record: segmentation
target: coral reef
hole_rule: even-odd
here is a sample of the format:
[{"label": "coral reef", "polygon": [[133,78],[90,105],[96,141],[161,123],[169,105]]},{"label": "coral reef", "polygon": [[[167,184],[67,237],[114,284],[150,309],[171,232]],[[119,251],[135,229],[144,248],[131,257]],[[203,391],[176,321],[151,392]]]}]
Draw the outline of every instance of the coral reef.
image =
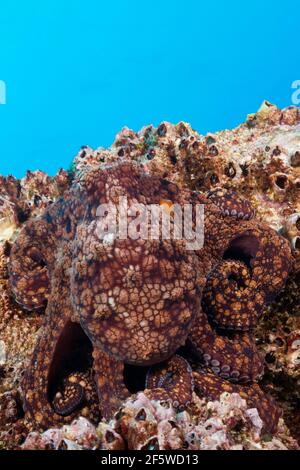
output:
[{"label": "coral reef", "polygon": [[71,177],[62,169],[53,179],[41,171],[29,172],[21,181],[11,176],[0,178],[0,443],[9,448],[13,448],[23,441],[28,431],[23,422],[24,414],[20,392],[20,383],[29,358],[33,351],[39,329],[41,325],[43,310],[27,313],[14,301],[8,277],[8,261],[12,244],[25,221],[32,216],[40,214],[44,209],[62,195],[69,183]]},{"label": "coral reef", "polygon": [[255,209],[259,219],[265,221],[277,231],[286,225],[289,217],[300,211],[300,113],[298,108],[292,107],[281,110],[265,101],[259,111],[254,115],[250,115],[245,123],[232,130],[227,130],[201,136],[186,123],[181,122],[175,126],[164,121],[158,127],[148,126],[137,133],[127,128],[122,129],[109,149],[100,148],[96,150],[86,147],[80,151],[73,161],[73,169],[78,180],[90,166],[98,166],[113,161],[117,158],[127,158],[142,162],[154,173],[176,183],[181,187],[206,192],[219,188],[230,189],[247,198]]},{"label": "coral reef", "polygon": [[[73,414],[86,399],[84,387],[80,381],[65,381],[65,375],[73,371],[76,361],[75,350],[84,348],[89,339],[93,358],[92,367],[98,394],[101,413],[104,418],[110,418],[130,392],[123,381],[123,363],[138,366],[147,366],[169,360],[150,382],[152,398],[159,399],[163,388],[177,406],[184,407],[190,400],[194,384],[187,378],[193,375],[178,358],[169,359],[188,339],[196,357],[221,378],[213,383],[219,394],[227,387],[226,381],[245,383],[256,380],[262,374],[262,362],[248,331],[256,323],[264,304],[274,298],[284,285],[290,268],[290,251],[288,242],[271,229],[250,219],[254,213],[246,202],[226,193],[214,195],[213,200],[191,191],[180,189],[174,184],[144,171],[143,167],[131,161],[120,160],[106,168],[92,169],[77,183],[39,217],[33,218],[26,224],[13,245],[10,258],[10,281],[16,300],[28,310],[40,308],[48,301],[45,319],[40,336],[22,385],[26,418],[40,428],[59,423],[72,421]],[[99,203],[118,206],[120,197],[125,197],[129,215],[134,209],[134,204],[159,205],[164,200],[181,207],[188,203],[193,207],[200,203],[205,206],[205,232],[204,245],[189,251],[186,239],[119,238],[111,231],[102,238],[98,237],[99,223],[96,216]],[[264,403],[265,424],[270,432],[276,429],[279,413],[274,407],[246,386],[245,393],[251,395],[252,402]],[[233,339],[220,334],[210,326],[207,316],[208,304],[212,316],[218,327],[237,332]],[[182,371],[183,377],[178,379],[178,386],[168,384],[168,376],[180,375]],[[203,288],[210,300],[201,306],[201,295]],[[235,208],[228,213],[223,211],[224,203]],[[61,381],[65,382],[59,395],[57,391]],[[144,221],[144,229],[150,230],[149,221]],[[227,321],[221,321],[222,311]],[[166,388],[162,381],[167,376]]]},{"label": "coral reef", "polygon": [[41,322],[41,316],[33,312],[31,315],[24,315],[22,308],[15,303],[12,296],[7,272],[8,252],[9,248],[5,242],[0,245],[0,270],[1,274],[0,283],[0,378],[0,393],[8,391],[18,386],[20,382],[24,367],[24,363],[28,357],[28,355],[33,349],[36,339],[36,334]]},{"label": "coral reef", "polygon": [[47,207],[59,197],[63,194],[70,184],[70,174],[64,170],[60,170],[54,178],[39,170],[34,172],[28,171],[25,177],[19,180],[12,176],[4,177],[0,175],[0,242],[11,239],[17,233],[17,229],[27,220],[33,216],[39,215]]},{"label": "coral reef", "polygon": [[[41,172],[28,173],[21,181],[9,176],[0,181],[0,446],[17,448],[29,433],[23,448],[146,448],[297,449],[281,417],[278,405],[283,409],[285,422],[294,436],[300,441],[299,315],[300,237],[300,112],[294,107],[280,110],[266,101],[259,111],[236,129],[200,136],[186,122],[173,125],[165,122],[156,127],[148,126],[136,133],[124,127],[110,149],[83,147],[75,158],[69,172],[61,170],[53,179]],[[205,241],[206,257],[203,252],[192,257],[180,246],[151,246],[149,256],[141,256],[142,245],[135,256],[131,246],[122,246],[127,257],[118,254],[112,262],[113,242],[109,238],[102,248],[95,242],[93,222],[95,215],[93,197],[105,194],[104,202],[126,193],[131,197],[164,204],[201,201],[209,214],[210,234]],[[156,319],[143,319],[144,306],[136,317],[126,314],[142,303],[145,285],[155,293],[152,308],[160,313]],[[129,330],[145,320],[141,333],[157,339],[140,342],[140,337],[126,338],[112,319],[116,306],[121,308],[118,314]],[[171,342],[167,341],[172,309],[182,316],[184,326]],[[97,256],[101,261],[103,291],[95,291],[98,277]],[[139,364],[133,375],[125,365],[125,385],[122,379],[124,361]],[[99,346],[99,325],[107,327],[106,344]],[[139,357],[125,357],[122,342],[134,352],[138,343]],[[288,245],[266,225],[288,239],[294,261],[290,267]],[[49,403],[43,390],[48,374],[51,382]],[[120,410],[113,420],[100,422],[99,399],[102,416],[110,418],[116,410]],[[83,223],[83,205],[89,207],[89,224]],[[68,277],[72,262],[79,274],[70,281]],[[291,266],[291,272],[284,291],[273,301],[283,284]],[[202,295],[202,302],[191,315],[186,314]],[[145,392],[124,402],[129,394],[146,388]],[[275,398],[275,403],[253,382],[259,379],[263,390]],[[164,361],[184,343],[189,340],[176,356]],[[12,253],[9,282],[7,265],[12,246]],[[59,337],[70,341],[68,348],[63,348]],[[37,431],[66,422],[62,428]],[[76,327],[79,321],[83,322],[86,334]],[[172,272],[183,276],[176,284]],[[169,307],[160,311],[161,300]],[[104,346],[117,360],[103,352]],[[64,355],[64,368],[57,367]],[[159,183],[157,198],[152,192]],[[91,370],[96,371],[96,387]],[[123,168],[114,174],[110,168]],[[150,352],[156,359],[145,359]],[[179,252],[181,261],[173,262]],[[254,266],[249,267],[249,259],[254,260]],[[35,387],[39,378],[43,386]],[[112,384],[116,394],[110,396]],[[40,368],[33,367],[36,358]],[[159,279],[154,278],[159,266]],[[265,357],[264,372],[261,354]],[[103,192],[103,180],[108,184]]]}]

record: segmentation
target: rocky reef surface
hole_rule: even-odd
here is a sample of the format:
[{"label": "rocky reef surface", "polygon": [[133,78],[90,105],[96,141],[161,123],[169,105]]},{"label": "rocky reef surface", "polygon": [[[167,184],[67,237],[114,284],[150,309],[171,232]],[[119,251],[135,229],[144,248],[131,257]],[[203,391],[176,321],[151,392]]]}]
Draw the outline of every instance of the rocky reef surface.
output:
[{"label": "rocky reef surface", "polygon": [[102,421],[97,427],[92,425],[89,421],[82,417],[59,429],[50,429],[42,433],[33,432],[29,434],[20,448],[25,449],[60,449],[79,450],[83,449],[130,450],[173,450],[177,449],[204,450],[277,450],[299,449],[296,441],[289,435],[282,419],[275,437],[262,433],[263,424],[256,409],[247,408],[246,401],[237,394],[222,393],[219,401],[208,401],[195,395],[189,409],[179,413],[171,406],[166,406],[157,401],[150,400],[141,392],[126,401],[112,420],[107,423]]},{"label": "rocky reef surface", "polygon": [[[86,146],[81,148],[68,171],[60,170],[54,178],[40,171],[30,172],[20,181],[11,176],[0,178],[0,445],[4,448],[42,448],[167,449],[296,449],[300,440],[300,127],[300,113],[299,108],[291,107],[281,110],[266,101],[257,113],[248,116],[246,122],[236,128],[202,136],[184,122],[174,125],[164,122],[157,127],[147,126],[137,133],[127,128],[122,129],[110,148],[94,150]],[[273,436],[265,433],[257,408],[249,408],[240,395],[224,393],[217,402],[194,394],[192,402],[185,411],[179,412],[170,405],[150,399],[142,392],[127,399],[111,421],[90,422],[90,414],[81,409],[75,421],[60,428],[52,428],[42,433],[27,426],[22,404],[22,377],[34,348],[43,320],[44,307],[29,312],[17,304],[11,292],[8,276],[8,261],[12,245],[25,222],[42,212],[62,196],[74,181],[80,182],[91,167],[105,168],[110,162],[126,159],[143,163],[149,172],[175,183],[180,187],[207,193],[217,188],[232,190],[250,201],[256,212],[256,217],[277,231],[289,240],[293,254],[293,266],[285,289],[273,303],[267,307],[255,331],[256,344],[265,357],[265,370],[259,385],[272,395],[284,411],[277,430]]]}]

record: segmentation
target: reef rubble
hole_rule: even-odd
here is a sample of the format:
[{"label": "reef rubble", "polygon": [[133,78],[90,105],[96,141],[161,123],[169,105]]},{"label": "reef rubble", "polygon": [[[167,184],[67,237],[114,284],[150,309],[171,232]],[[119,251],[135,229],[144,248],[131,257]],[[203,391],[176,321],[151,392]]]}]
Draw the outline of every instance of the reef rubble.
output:
[{"label": "reef rubble", "polygon": [[[0,446],[4,448],[43,449],[177,449],[299,449],[300,433],[300,109],[292,107],[282,110],[265,101],[258,112],[248,116],[246,121],[235,129],[200,135],[184,122],[174,125],[164,122],[157,127],[147,126],[138,132],[123,128],[110,148],[92,149],[86,146],[80,149],[69,170],[60,170],[54,178],[40,171],[30,172],[20,181],[13,177],[0,177]],[[41,331],[45,306],[30,311],[17,303],[12,293],[8,272],[8,263],[12,247],[25,223],[42,214],[69,189],[74,182],[81,184],[90,169],[105,168],[114,162],[124,160],[142,163],[148,172],[175,184],[183,190],[199,191],[207,194],[218,189],[233,191],[250,201],[257,219],[267,224],[289,241],[293,257],[293,265],[285,288],[271,305],[267,306],[255,330],[256,345],[264,357],[264,372],[259,385],[273,397],[284,411],[277,430],[272,436],[266,433],[257,409],[249,407],[244,399],[235,393],[223,393],[218,401],[195,395],[188,408],[180,412],[169,404],[150,399],[141,392],[126,399],[113,419],[97,421],[98,416],[85,409],[79,410],[75,419],[61,427],[51,428],[43,432],[28,425],[23,409],[22,384],[23,376]]]},{"label": "reef rubble", "polygon": [[96,427],[82,417],[59,429],[50,429],[42,433],[34,432],[30,433],[20,448],[27,450],[42,449],[64,449],[73,450],[94,449],[117,450],[173,450],[177,449],[194,450],[300,450],[297,442],[289,436],[286,427],[281,419],[277,434],[272,436],[262,433],[263,424],[256,410],[247,408],[246,401],[237,394],[222,393],[219,401],[208,401],[195,395],[189,409],[179,413],[171,406],[165,406],[156,401],[150,400],[141,392],[125,401],[114,419],[108,422],[102,422]]}]

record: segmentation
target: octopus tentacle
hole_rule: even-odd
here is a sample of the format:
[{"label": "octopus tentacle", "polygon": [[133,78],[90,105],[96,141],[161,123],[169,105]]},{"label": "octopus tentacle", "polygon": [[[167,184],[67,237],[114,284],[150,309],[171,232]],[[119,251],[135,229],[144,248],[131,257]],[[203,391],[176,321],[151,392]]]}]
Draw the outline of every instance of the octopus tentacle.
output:
[{"label": "octopus tentacle", "polygon": [[203,292],[203,306],[205,311],[220,328],[245,331],[255,326],[261,314],[264,305],[272,300],[282,288],[287,278],[291,262],[291,253],[287,242],[272,230],[263,226],[253,226],[252,221],[242,221],[236,231],[232,226],[232,236],[227,236],[228,240],[221,253],[222,258],[211,271]]},{"label": "octopus tentacle", "polygon": [[106,419],[110,419],[118,410],[122,403],[130,394],[124,383],[124,366],[123,362],[117,360],[100,349],[94,346],[93,355],[94,362],[93,366],[94,376],[98,394],[100,405],[101,415]]},{"label": "octopus tentacle", "polygon": [[236,228],[234,224],[231,228],[232,233],[228,238],[227,244],[223,244],[223,249],[221,255],[222,261],[231,260],[236,260],[242,262],[247,266],[251,280],[248,286],[255,290],[259,289],[264,292],[266,302],[272,301],[284,286],[291,266],[291,251],[287,240],[280,236],[272,229],[263,225],[259,226],[251,221],[242,221]]},{"label": "octopus tentacle", "polygon": [[151,367],[148,372],[146,380],[146,388],[151,390],[151,399],[160,399],[164,396],[162,390],[164,390],[175,408],[182,410],[188,406],[192,400],[192,395],[194,386],[193,383],[192,369],[186,360],[178,355],[176,355],[167,361]]},{"label": "octopus tentacle", "polygon": [[[172,401],[169,394],[166,389],[162,388],[146,388],[143,393],[147,396],[147,398],[154,401],[158,401],[163,404],[170,404]],[[173,406],[175,407],[174,403]]]},{"label": "octopus tentacle", "polygon": [[241,197],[234,192],[229,190],[225,190],[221,188],[217,188],[207,193],[207,196],[211,201],[221,209],[223,215],[227,216],[231,216],[240,219],[249,220],[253,218],[255,214],[254,208],[251,205],[249,201]]},{"label": "octopus tentacle", "polygon": [[262,289],[264,291],[266,298],[266,302],[271,302],[278,294],[285,285],[291,266],[291,250],[288,241],[276,234],[273,230],[268,227],[263,226],[257,228],[255,231],[259,241],[259,247],[255,257],[250,262],[252,274],[253,287]]},{"label": "octopus tentacle", "polygon": [[73,383],[69,380],[64,383],[62,392],[57,392],[53,400],[52,405],[56,413],[62,416],[68,416],[80,406],[83,402],[85,397],[84,388],[78,383]]},{"label": "octopus tentacle", "polygon": [[83,370],[75,371],[67,375],[59,386],[58,390],[55,394],[51,404],[56,413],[62,416],[74,415],[73,413],[80,410],[81,415],[89,418],[93,423],[98,423],[101,418],[99,407],[99,401],[95,382],[89,367],[79,368]]},{"label": "octopus tentacle", "polygon": [[245,383],[255,380],[261,376],[263,372],[263,359],[261,355],[257,350],[251,335],[247,333],[237,335],[231,339],[226,336],[219,335],[210,325],[205,314],[200,311],[188,338],[193,351],[200,360],[216,374],[225,379],[235,382],[240,382]]},{"label": "octopus tentacle", "polygon": [[[102,415],[108,420],[130,393],[124,384],[123,365],[151,366],[165,360],[164,365],[154,366],[149,373],[147,393],[154,397],[169,397],[180,408],[188,403],[193,387],[191,372],[183,358],[172,356],[188,339],[198,357],[212,372],[229,381],[244,383],[254,380],[262,374],[263,364],[249,332],[240,332],[249,329],[257,322],[262,303],[270,301],[284,285],[290,265],[290,251],[287,243],[271,230],[250,219],[253,215],[251,206],[231,193],[214,193],[208,197],[182,189],[174,184],[145,172],[139,164],[124,160],[107,166],[88,169],[57,202],[39,218],[28,222],[13,246],[10,265],[10,276],[12,287],[18,301],[30,309],[39,307],[49,298],[44,325],[23,384],[27,414],[40,427],[69,421],[84,403],[80,381],[71,382],[69,374],[74,371],[75,350],[83,343],[88,349],[89,359],[93,348],[94,377]],[[192,204],[195,210],[190,215],[195,226],[199,215],[194,204],[203,204],[205,208],[204,246],[188,251],[185,239],[118,238],[114,233],[99,234],[98,204],[110,204],[117,207],[122,197],[126,197],[130,227],[135,228],[135,204],[157,204],[170,214],[174,205]],[[221,333],[209,323],[206,311],[226,331]],[[204,289],[205,312],[201,312],[201,296]],[[226,334],[231,327],[234,334],[231,340]]]},{"label": "octopus tentacle", "polygon": [[55,351],[63,347],[64,339],[67,335],[70,326],[70,320],[66,315],[49,322],[48,320],[38,339],[38,341],[32,357],[29,369],[25,373],[22,383],[22,388],[24,396],[24,407],[29,421],[33,421],[37,424],[39,428],[45,428],[56,423],[61,423],[61,418],[55,411],[51,404],[51,390],[53,381],[57,371],[55,370],[61,357],[61,351],[55,358]]},{"label": "octopus tentacle", "polygon": [[52,251],[48,249],[50,244],[47,224],[40,218],[29,222],[25,228],[21,232],[18,238],[12,248],[9,267],[11,286],[17,302],[23,305],[25,309],[32,310],[38,308],[44,305],[49,295],[50,290],[49,275],[47,265],[50,261]]},{"label": "octopus tentacle", "polygon": [[245,399],[249,407],[253,407],[257,408],[259,414],[264,424],[265,431],[272,433],[276,432],[279,419],[282,414],[282,412],[273,399],[262,391],[258,384],[243,385],[233,384],[215,375],[199,369],[193,372],[195,386],[195,390],[212,400],[218,400],[223,392],[234,393],[238,393],[241,397]]},{"label": "octopus tentacle", "polygon": [[74,220],[83,209],[81,205],[72,200],[70,191],[71,201],[60,199],[47,210],[43,215],[28,221],[25,226],[21,231],[11,250],[9,268],[10,280],[13,293],[17,302],[21,304],[24,308],[30,310],[37,309],[44,306],[50,294],[50,279],[54,276],[53,270],[55,266],[55,259],[59,246],[73,237],[75,233],[75,225]]},{"label": "octopus tentacle", "polygon": [[[56,412],[53,401],[59,379],[65,375],[66,369],[73,367],[74,358],[82,343],[82,339],[86,337],[74,314],[68,293],[68,276],[70,261],[66,261],[63,256],[61,262],[56,265],[54,272],[54,281],[51,286],[51,298],[48,303],[44,323],[31,359],[31,363],[24,376],[22,384],[22,388],[24,395],[24,407],[29,421],[35,421],[40,428],[44,428],[54,424],[62,422],[62,417]],[[72,417],[65,417],[63,422],[68,422]]]},{"label": "octopus tentacle", "polygon": [[79,380],[73,381],[74,374],[69,375],[63,382],[63,387],[59,386],[61,378],[65,376],[67,371],[76,366],[76,351],[80,356],[84,351],[80,347],[85,335],[79,324],[71,321],[70,316],[62,308],[59,320],[55,317],[51,319],[47,318],[47,322],[42,329],[29,366],[24,375],[21,386],[24,398],[24,409],[29,422],[35,422],[39,428],[44,429],[54,424],[67,423],[74,419],[74,412],[84,405],[86,397],[89,401],[89,408],[94,407],[95,398],[89,387]]}]

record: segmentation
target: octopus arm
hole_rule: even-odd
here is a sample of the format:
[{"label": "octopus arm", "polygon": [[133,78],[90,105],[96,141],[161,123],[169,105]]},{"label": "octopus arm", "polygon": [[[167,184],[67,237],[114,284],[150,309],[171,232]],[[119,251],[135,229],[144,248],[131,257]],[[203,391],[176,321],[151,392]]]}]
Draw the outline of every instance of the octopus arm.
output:
[{"label": "octopus arm", "polygon": [[195,388],[196,392],[200,393],[212,400],[218,400],[223,392],[233,393],[237,393],[246,400],[248,406],[252,408],[256,408],[264,424],[264,431],[272,434],[276,432],[279,419],[283,413],[271,397],[265,394],[261,389],[258,384],[243,385],[233,384],[213,374],[210,374],[200,369],[193,373]]},{"label": "octopus arm", "polygon": [[212,329],[205,315],[201,310],[192,328],[188,339],[194,352],[200,360],[216,374],[223,378],[236,382],[246,383],[254,380],[263,374],[263,361],[261,355],[257,350],[251,335],[249,333],[239,334],[232,339],[226,336],[218,335],[216,331]]},{"label": "octopus arm", "polygon": [[9,271],[12,290],[15,296],[16,301],[29,310],[39,308],[44,305],[50,291],[48,266],[52,254],[51,249],[47,224],[43,219],[39,218],[28,222],[13,245],[10,258]]},{"label": "octopus arm", "polygon": [[233,217],[237,219],[241,219],[248,220],[254,218],[255,212],[249,201],[241,197],[236,193],[232,191],[227,190],[227,191],[221,188],[218,188],[209,192],[208,192],[207,196],[221,211],[224,216],[229,216]]},{"label": "octopus arm", "polygon": [[164,388],[160,388],[156,387],[157,388],[146,388],[143,393],[147,396],[148,399],[154,401],[158,401],[162,403],[172,403],[174,407],[174,404],[171,397],[169,392]]},{"label": "octopus arm", "polygon": [[55,395],[55,377],[57,377],[59,367],[62,367],[61,355],[71,326],[70,319],[66,316],[61,316],[50,321],[48,318],[47,323],[42,329],[28,368],[25,373],[22,383],[22,388],[24,400],[24,407],[28,421],[36,424],[38,428],[44,429],[57,423],[58,424],[62,422],[62,417],[57,413],[52,405],[52,401]]},{"label": "octopus arm", "polygon": [[167,400],[172,402],[172,405],[179,410],[183,410],[191,403],[193,390],[194,390],[192,369],[186,360],[179,355],[175,355],[170,359],[157,365],[151,367],[148,372],[146,382],[146,394],[151,399],[163,401]]},{"label": "octopus arm", "polygon": [[288,241],[278,234],[272,229],[262,224],[258,224],[256,220],[248,221],[243,220],[238,222],[231,221],[225,229],[227,241],[223,246],[221,257],[224,264],[224,272],[227,269],[229,261],[239,261],[241,271],[243,264],[248,273],[234,273],[238,278],[246,280],[249,288],[263,292],[265,296],[265,301],[269,302],[274,299],[284,286],[291,268],[292,260],[291,250]]},{"label": "octopus arm", "polygon": [[120,407],[122,403],[130,394],[124,383],[124,363],[116,359],[103,351],[96,346],[94,346],[93,353],[93,366],[94,376],[100,404],[101,415],[106,419],[110,419]]},{"label": "octopus arm", "polygon": [[12,247],[9,266],[9,270],[11,286],[17,302],[21,304],[25,309],[32,310],[44,306],[50,295],[50,280],[52,279],[58,255],[58,247],[73,239],[75,233],[76,225],[75,221],[82,216],[84,210],[84,206],[81,202],[81,197],[76,189],[65,194],[65,199],[59,199],[41,216],[29,220],[21,231]]},{"label": "octopus arm", "polygon": [[[291,265],[291,252],[287,241],[270,228],[257,225],[256,221],[247,221],[243,220],[238,223],[232,221],[224,227],[224,235],[226,240],[220,253],[220,259],[212,268],[203,291],[202,304],[205,312],[213,323],[226,330],[237,330],[246,331],[256,326],[265,304],[273,300],[283,287],[286,281]],[[211,237],[211,233],[206,236]]]},{"label": "octopus arm", "polygon": [[260,316],[265,303],[265,295],[263,289],[253,289],[251,285],[252,284],[251,271],[243,262],[236,260],[222,260],[213,270],[209,276],[203,292],[202,304],[206,314],[207,314],[212,322],[222,329],[246,331],[255,326]]},{"label": "octopus arm", "polygon": [[72,417],[71,413],[79,404],[82,399],[82,392],[78,387],[71,386],[67,387],[63,403],[57,403],[56,393],[61,383],[70,369],[74,366],[74,360],[86,336],[74,315],[73,309],[68,291],[68,264],[62,260],[55,268],[55,282],[52,283],[51,296],[47,306],[44,324],[39,335],[29,366],[26,371],[23,380],[22,387],[24,399],[24,407],[28,420],[36,423],[38,427],[45,428],[63,422],[69,422]]},{"label": "octopus arm", "polygon": [[56,394],[52,402],[53,408],[56,413],[62,416],[68,416],[80,406],[83,402],[85,398],[85,391],[83,386],[79,383],[74,383],[67,380],[64,384],[63,391]]}]

